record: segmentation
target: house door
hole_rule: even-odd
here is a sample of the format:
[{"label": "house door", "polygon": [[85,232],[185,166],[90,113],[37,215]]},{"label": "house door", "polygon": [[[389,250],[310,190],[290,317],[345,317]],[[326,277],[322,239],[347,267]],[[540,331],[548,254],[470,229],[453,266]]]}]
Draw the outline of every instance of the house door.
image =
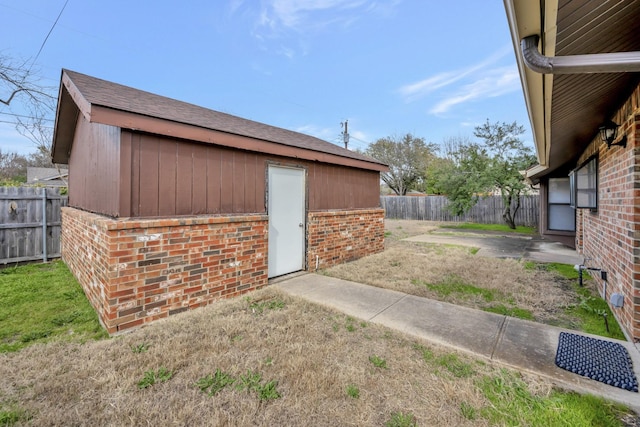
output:
[{"label": "house door", "polygon": [[304,269],[306,208],[305,197],[305,173],[304,169],[268,166],[268,213],[269,217],[268,258],[268,278],[275,277]]}]

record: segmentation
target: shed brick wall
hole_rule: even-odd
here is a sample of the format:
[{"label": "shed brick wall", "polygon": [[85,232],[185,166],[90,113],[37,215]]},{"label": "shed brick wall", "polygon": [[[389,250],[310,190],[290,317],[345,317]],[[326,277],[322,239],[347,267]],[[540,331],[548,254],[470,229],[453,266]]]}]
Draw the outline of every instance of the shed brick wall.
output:
[{"label": "shed brick wall", "polygon": [[[82,286],[88,298],[98,313],[102,323],[111,335],[187,310],[203,306],[222,298],[235,296],[264,287],[268,282],[268,215],[211,216],[141,219],[130,218],[116,219],[72,208],[62,208],[62,257]],[[310,211],[307,218],[307,270],[315,270],[317,257],[319,267],[324,268],[380,252],[384,249],[384,211],[380,209],[337,211]]]},{"label": "shed brick wall", "polygon": [[[619,322],[628,336],[636,342],[640,342],[640,85],[612,119],[620,124],[619,133],[627,135],[627,148],[614,146],[610,150],[597,137],[580,157],[578,164],[582,163],[594,154],[598,155],[598,211],[578,209],[576,221],[576,249],[588,258],[586,265],[607,270],[606,297],[607,302],[613,292],[624,294],[624,306],[613,310]],[[598,274],[593,274],[602,296],[605,285]]]},{"label": "shed brick wall", "polygon": [[317,268],[324,268],[358,259],[365,256],[384,251],[384,209],[369,209],[367,210],[328,211],[313,211],[308,213],[307,236],[307,262],[308,270],[313,271]]},{"label": "shed brick wall", "polygon": [[268,221],[265,215],[222,216],[209,216],[172,219],[113,219],[71,208],[62,208],[62,256],[82,286],[108,332],[113,334],[190,309],[206,305],[221,298],[236,296],[267,285],[267,243]]}]

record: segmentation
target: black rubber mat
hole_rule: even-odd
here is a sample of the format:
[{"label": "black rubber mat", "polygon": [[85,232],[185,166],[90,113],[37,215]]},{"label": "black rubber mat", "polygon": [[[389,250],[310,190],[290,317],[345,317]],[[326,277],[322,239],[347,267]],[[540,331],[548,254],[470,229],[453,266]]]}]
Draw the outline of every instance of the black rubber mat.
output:
[{"label": "black rubber mat", "polygon": [[558,367],[603,383],[638,393],[638,383],[634,373],[632,361],[626,348],[618,343],[577,335],[561,331],[559,339],[555,362]]}]

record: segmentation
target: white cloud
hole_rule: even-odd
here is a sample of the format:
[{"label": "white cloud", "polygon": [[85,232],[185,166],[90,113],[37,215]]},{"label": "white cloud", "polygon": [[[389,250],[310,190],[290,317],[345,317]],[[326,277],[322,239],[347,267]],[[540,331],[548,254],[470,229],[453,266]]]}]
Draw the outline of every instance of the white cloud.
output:
[{"label": "white cloud", "polygon": [[334,143],[338,142],[338,138],[340,132],[338,127],[334,128],[324,128],[311,124],[300,126],[294,129],[297,132],[313,136],[320,139]]},{"label": "white cloud", "polygon": [[244,0],[230,0],[229,5],[229,12],[230,14],[234,14],[236,11],[240,9],[244,2]]},{"label": "white cloud", "polygon": [[[262,17],[272,26],[279,25],[290,29],[299,30],[306,29],[312,21],[315,21],[314,26],[325,26],[333,22],[337,22],[347,20],[351,18],[347,12],[360,9],[369,2],[365,0],[270,0],[263,3]],[[329,16],[323,16],[320,21],[316,21],[310,17],[317,18],[318,12],[340,11],[347,16],[342,17],[333,15]]]},{"label": "white cloud", "polygon": [[517,91],[520,87],[519,75],[515,65],[508,67],[503,67],[486,70],[473,81],[460,87],[452,93],[448,95],[428,111],[432,114],[442,114],[447,112],[454,106],[477,99],[497,97],[512,92]]},{"label": "white cloud", "polygon": [[399,88],[397,92],[404,98],[405,102],[415,102],[423,98],[428,97],[429,102],[434,103],[428,110],[429,114],[440,115],[447,113],[455,106],[477,100],[495,97],[519,90],[520,86],[518,73],[515,64],[506,65],[500,65],[504,58],[511,54],[511,46],[505,46],[480,62],[471,65],[465,68],[451,71],[444,71],[416,82],[405,85]]},{"label": "white cloud", "polygon": [[475,74],[485,72],[494,64],[501,60],[502,58],[511,53],[511,46],[506,46],[479,63],[470,66],[466,68],[452,71],[446,71],[416,82],[405,85],[399,88],[398,91],[404,98],[406,102],[412,102],[425,96],[441,88],[446,87]]},{"label": "white cloud", "polygon": [[[308,49],[304,44],[294,40],[337,27],[347,28],[353,25],[353,23],[367,15],[388,16],[392,14],[396,5],[402,0],[262,0],[259,4],[258,9],[254,9],[255,27],[251,34],[262,43],[266,43],[270,40],[279,39],[288,39],[287,43],[295,45],[295,47],[278,48],[275,52],[291,58],[299,53],[306,54]],[[240,12],[240,8],[256,7],[240,0],[234,0],[229,9],[231,14]]]}]

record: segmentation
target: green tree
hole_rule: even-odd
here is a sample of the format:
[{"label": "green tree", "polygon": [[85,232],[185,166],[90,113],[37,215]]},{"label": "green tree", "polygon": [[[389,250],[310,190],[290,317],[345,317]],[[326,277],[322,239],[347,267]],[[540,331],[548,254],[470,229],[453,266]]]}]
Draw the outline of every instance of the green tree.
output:
[{"label": "green tree", "polygon": [[439,187],[449,200],[448,208],[454,215],[460,215],[471,209],[477,202],[480,193],[484,193],[489,186],[485,173],[489,160],[486,149],[476,143],[467,142],[461,144],[437,173]]},{"label": "green tree", "polygon": [[382,179],[397,195],[405,195],[408,190],[417,189],[424,180],[428,164],[435,156],[436,145],[425,142],[424,138],[415,137],[409,133],[401,137],[390,137],[382,138],[369,145],[365,153],[374,158],[387,164],[390,170],[381,174]]},{"label": "green tree", "polygon": [[424,186],[421,190],[428,194],[443,195],[454,190],[458,185],[453,182],[447,183],[456,179],[460,163],[463,158],[462,156],[464,152],[463,148],[468,146],[470,142],[469,138],[464,136],[453,137],[445,138],[438,151],[439,155],[431,160],[427,166],[424,182]]},{"label": "green tree", "polygon": [[524,132],[524,128],[516,123],[490,123],[488,119],[483,125],[474,128],[474,135],[482,141],[477,143],[468,142],[459,145],[452,155],[452,163],[450,167],[442,171],[437,183],[449,199],[449,210],[458,215],[466,212],[474,206],[478,199],[479,194],[497,192],[501,195],[504,204],[503,219],[510,228],[515,229],[515,217],[520,207],[520,197],[527,187],[522,172],[537,161],[530,147],[525,146],[520,137]]}]

